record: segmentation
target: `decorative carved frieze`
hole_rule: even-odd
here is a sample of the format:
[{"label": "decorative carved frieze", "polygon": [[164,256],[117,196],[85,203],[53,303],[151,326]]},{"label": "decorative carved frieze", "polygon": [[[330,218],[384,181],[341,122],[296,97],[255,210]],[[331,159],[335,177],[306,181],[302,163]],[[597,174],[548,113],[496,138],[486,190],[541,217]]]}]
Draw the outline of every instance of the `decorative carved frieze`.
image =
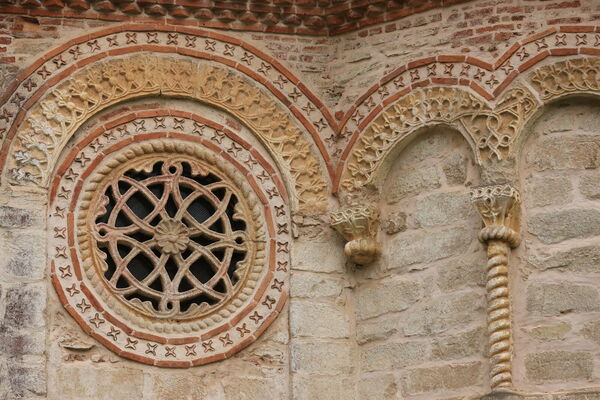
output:
[{"label": "decorative carved frieze", "polygon": [[281,164],[294,185],[301,210],[324,209],[327,196],[327,188],[322,167],[312,153],[309,143],[284,109],[266,95],[257,87],[249,84],[229,70],[205,64],[198,65],[182,59],[138,55],[122,59],[112,59],[78,71],[46,95],[32,108],[19,128],[8,159],[8,173],[13,184],[45,186],[61,152],[68,140],[82,123],[96,113],[109,106],[138,96],[155,95],[166,95],[193,98],[221,108],[240,118],[258,135]]},{"label": "decorative carved frieze", "polygon": [[476,188],[471,192],[472,200],[480,214],[485,226],[480,232],[479,237],[481,242],[487,244],[487,281],[486,285],[488,306],[488,326],[491,366],[491,389],[512,388],[512,351],[511,306],[509,292],[509,279],[508,260],[511,248],[518,246],[520,242],[519,226],[520,220],[520,196],[517,190],[509,184]]},{"label": "decorative carved frieze", "polygon": [[480,164],[491,159],[502,159],[507,157],[511,150],[511,145],[528,117],[532,114],[537,103],[531,94],[526,89],[519,87],[508,92],[493,108],[467,91],[455,88],[441,87],[433,87],[427,89],[415,91],[395,103],[379,116],[362,134],[348,159],[341,181],[342,188],[349,193],[357,192],[374,181],[379,173],[379,169],[388,154],[404,139],[416,130],[428,125],[445,124],[452,126],[468,135]]},{"label": "decorative carved frieze", "polygon": [[347,242],[344,249],[346,257],[353,262],[361,265],[368,264],[375,260],[379,254],[380,249],[376,239],[377,230],[379,225],[379,210],[374,206],[351,206],[332,213],[331,214],[331,224],[344,238]]},{"label": "decorative carved frieze", "polygon": [[530,75],[529,80],[533,87],[544,101],[559,97],[565,94],[579,92],[596,92],[600,91],[600,59],[589,57],[588,58],[570,59],[538,68]]}]

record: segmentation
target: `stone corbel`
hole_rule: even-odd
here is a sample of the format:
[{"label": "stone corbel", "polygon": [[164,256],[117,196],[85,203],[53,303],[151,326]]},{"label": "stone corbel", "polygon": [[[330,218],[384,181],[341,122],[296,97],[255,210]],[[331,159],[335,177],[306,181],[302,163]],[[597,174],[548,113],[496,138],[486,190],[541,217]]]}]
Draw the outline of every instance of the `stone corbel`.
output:
[{"label": "stone corbel", "polygon": [[472,200],[483,220],[484,227],[479,234],[479,239],[482,243],[487,244],[487,279],[486,284],[488,308],[488,328],[491,364],[490,378],[492,390],[511,390],[513,386],[512,381],[512,361],[513,351],[512,347],[511,308],[509,293],[508,262],[511,248],[517,247],[520,243],[520,196],[518,191],[508,184],[475,188],[471,193]]},{"label": "stone corbel", "polygon": [[357,264],[363,265],[371,263],[378,257],[380,250],[378,243],[376,241],[376,236],[379,224],[379,210],[374,206],[351,206],[339,210],[335,212],[331,213],[331,224],[344,238],[347,242],[344,249],[346,257],[351,261]]}]

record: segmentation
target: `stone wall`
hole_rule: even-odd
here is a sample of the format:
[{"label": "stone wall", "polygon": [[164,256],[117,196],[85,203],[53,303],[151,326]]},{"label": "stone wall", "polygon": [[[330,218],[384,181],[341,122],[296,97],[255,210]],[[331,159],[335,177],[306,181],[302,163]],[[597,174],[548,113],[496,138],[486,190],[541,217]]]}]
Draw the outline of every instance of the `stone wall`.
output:
[{"label": "stone wall", "polygon": [[598,384],[598,339],[599,295],[596,283],[598,276],[598,179],[598,148],[599,141],[598,104],[593,100],[575,98],[549,106],[528,133],[527,143],[523,149],[521,174],[525,209],[524,225],[525,239],[523,248],[519,250],[520,266],[515,270],[514,291],[524,296],[515,296],[516,348],[523,348],[515,357],[519,380],[524,387],[539,391],[550,388],[563,389]]},{"label": "stone wall", "polygon": [[[0,17],[0,91],[5,101],[0,106],[1,167],[0,196],[0,399],[148,399],[455,400],[600,400],[600,297],[597,272],[600,261],[599,104],[591,97],[600,94],[600,26],[600,7],[592,0],[448,1],[421,9],[405,3],[406,13],[388,20],[384,5],[355,5],[365,12],[349,30],[293,32],[193,23],[193,17],[158,17],[144,4],[145,16],[128,18],[129,25],[112,17],[122,11],[91,17],[99,2],[84,15],[61,14],[67,5],[33,5],[26,13],[10,7]],[[130,119],[151,118],[155,112],[166,118],[203,118],[244,141],[244,150],[223,147],[220,154],[253,151],[274,168],[263,179],[275,181],[264,203],[281,194],[289,201],[290,220],[270,228],[291,237],[290,242],[272,243],[273,253],[289,252],[291,265],[281,265],[289,298],[273,323],[251,344],[219,361],[187,368],[164,368],[119,356],[73,318],[67,302],[56,288],[49,225],[57,212],[47,202],[59,192],[60,166],[92,141],[91,132],[108,131]],[[480,185],[504,185],[508,182],[522,193],[521,229],[522,243],[508,240],[507,229],[490,238],[481,236],[482,218],[468,193]],[[85,119],[75,128],[66,128],[81,100],[62,96],[70,81],[89,69],[103,70],[104,96],[111,99],[102,110],[85,105]],[[28,150],[47,151],[45,146],[25,145],[28,136],[51,136],[46,129],[33,130],[30,115],[69,132],[43,162],[28,157]],[[118,69],[119,60],[132,60],[141,55],[160,65],[165,76],[138,92],[137,74]],[[359,206],[374,206],[380,217],[348,216],[338,234],[331,226],[331,212]],[[8,172],[22,166],[47,168],[48,180],[39,184],[13,181]],[[191,136],[212,146],[221,145],[222,136],[204,134],[204,123],[185,122]],[[350,261],[356,248],[378,259],[360,266]],[[492,252],[510,245],[516,247],[509,258]],[[252,160],[232,157],[237,162],[252,173]],[[499,311],[490,305],[499,292],[503,308]],[[510,223],[494,221],[493,229],[507,228]],[[180,8],[163,4],[169,15]],[[95,81],[90,78],[85,89],[91,91]]]}]

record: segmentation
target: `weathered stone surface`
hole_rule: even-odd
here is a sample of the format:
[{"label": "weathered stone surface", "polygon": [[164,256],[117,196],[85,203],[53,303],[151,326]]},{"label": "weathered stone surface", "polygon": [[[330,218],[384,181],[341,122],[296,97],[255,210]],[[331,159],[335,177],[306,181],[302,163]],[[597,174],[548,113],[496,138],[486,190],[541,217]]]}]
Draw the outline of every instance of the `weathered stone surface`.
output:
[{"label": "weathered stone surface", "polygon": [[566,271],[575,272],[600,272],[600,246],[584,246],[572,248],[564,251],[556,252],[546,257],[538,257],[530,254],[528,262],[536,268],[541,270],[554,269],[554,268]]},{"label": "weathered stone surface", "polygon": [[360,351],[360,367],[361,371],[386,371],[392,369],[401,368],[421,362],[426,358],[426,347],[423,343],[415,342],[406,342],[402,343],[389,343],[380,345],[373,347],[363,347]]},{"label": "weathered stone surface", "polygon": [[452,260],[439,267],[438,272],[437,284],[440,289],[444,291],[454,291],[469,286],[484,286],[486,277],[486,267],[487,260],[484,251],[472,255],[466,256],[458,260]]},{"label": "weathered stone surface", "polygon": [[6,309],[4,322],[7,326],[17,328],[39,328],[45,326],[45,319],[44,312],[46,305],[46,288],[40,285],[28,285],[26,286],[19,286],[8,289],[6,295]]},{"label": "weathered stone surface", "polygon": [[390,204],[395,203],[410,195],[416,194],[422,191],[437,188],[441,186],[439,177],[436,169],[432,166],[428,166],[422,168],[403,171],[392,171],[392,176],[388,177],[387,188],[385,192],[385,199]]},{"label": "weathered stone surface", "polygon": [[545,341],[562,340],[571,329],[572,328],[570,324],[565,322],[561,322],[561,323],[553,325],[546,325],[537,327],[530,330],[530,334],[535,338],[541,341]]},{"label": "weathered stone surface", "polygon": [[352,347],[344,342],[297,342],[292,344],[291,350],[292,364],[292,370],[296,372],[333,374],[334,373],[348,373],[352,371],[353,363],[353,356]]},{"label": "weathered stone surface", "polygon": [[455,389],[475,385],[482,377],[483,367],[480,362],[471,362],[472,363],[446,365],[435,367],[414,369],[409,372],[407,378],[407,392],[412,394],[423,393],[446,389]]},{"label": "weathered stone surface", "polygon": [[406,221],[407,217],[404,212],[392,212],[387,216],[383,218],[382,223],[382,229],[389,235],[396,234],[396,233],[405,231],[407,227]]},{"label": "weathered stone surface", "polygon": [[30,210],[21,209],[13,207],[7,206],[0,206],[0,227],[9,228],[21,228],[31,226],[35,218]]},{"label": "weathered stone surface", "polygon": [[533,313],[544,315],[558,315],[571,312],[583,312],[600,311],[600,306],[598,292],[594,286],[568,283],[532,283],[527,289],[527,310]]},{"label": "weathered stone surface", "polygon": [[147,375],[144,377],[146,387],[150,386],[152,395],[157,399],[198,399],[211,398],[209,389],[207,384],[202,381],[206,379],[204,375],[199,377],[190,374],[184,374],[180,371],[174,374],[161,368],[161,372],[153,375]]},{"label": "weathered stone surface", "polygon": [[357,319],[365,319],[377,316],[385,313],[403,311],[420,299],[422,290],[421,285],[417,282],[396,279],[392,280],[384,280],[366,287],[358,287],[356,298]]},{"label": "weathered stone surface", "polygon": [[359,382],[359,393],[358,400],[394,400],[398,399],[399,392],[400,390],[392,374],[384,374],[382,375],[375,375],[362,378]]},{"label": "weathered stone surface", "polygon": [[600,400],[600,392],[596,391],[592,391],[588,392],[570,393],[557,394],[553,396],[553,400]]},{"label": "weathered stone surface", "polygon": [[573,198],[571,181],[566,176],[548,177],[533,176],[526,180],[525,192],[523,196],[528,207],[542,207],[552,205],[561,205],[570,202]]},{"label": "weathered stone surface", "polygon": [[119,368],[113,367],[109,369],[89,368],[82,368],[67,366],[63,366],[58,372],[57,388],[53,388],[61,400],[110,400],[117,397],[138,399],[142,397],[143,383],[143,374],[141,370],[132,368]]},{"label": "weathered stone surface", "polygon": [[330,273],[331,272],[344,272],[346,259],[344,253],[344,244],[342,238],[337,235],[330,235],[327,240],[312,241],[308,242],[300,241],[296,242],[292,247],[291,258],[293,268],[299,270]]},{"label": "weathered stone surface", "polygon": [[344,286],[344,280],[339,278],[334,277],[323,274],[316,274],[295,271],[292,275],[291,280],[291,297],[305,297],[309,298],[324,297],[336,297],[341,294]]},{"label": "weathered stone surface", "polygon": [[451,155],[443,162],[442,167],[448,185],[463,185],[467,178],[467,158],[460,153],[456,153]]},{"label": "weathered stone surface", "polygon": [[328,400],[355,399],[355,384],[353,376],[336,375],[338,376],[299,376],[295,377],[293,385],[293,398],[299,400],[312,400],[316,399]]},{"label": "weathered stone surface", "polygon": [[292,337],[298,337],[303,336],[310,337],[333,338],[345,338],[349,336],[350,332],[350,325],[348,317],[343,307],[326,303],[320,303],[305,301],[296,301],[291,304],[290,309],[290,326]]},{"label": "weathered stone surface", "polygon": [[592,136],[579,135],[571,138],[545,138],[537,142],[535,147],[532,152],[528,155],[528,160],[534,167],[537,171],[552,170],[579,169],[592,169],[600,167],[600,138]]},{"label": "weathered stone surface", "polygon": [[45,368],[41,365],[22,365],[10,362],[8,364],[8,379],[10,387],[10,395],[9,399],[19,399],[30,398],[36,395],[41,396],[46,394],[46,373]]},{"label": "weathered stone surface", "polygon": [[586,323],[581,331],[582,335],[587,339],[592,341],[599,345],[600,345],[600,322],[595,321],[597,322],[594,322]]},{"label": "weathered stone surface", "polygon": [[456,132],[441,127],[439,128],[435,128],[430,132],[424,133],[415,137],[413,141],[402,151],[396,162],[396,166],[407,166],[415,164],[431,158],[436,158],[443,154],[451,144],[453,140],[457,138]]},{"label": "weathered stone surface", "polygon": [[593,363],[592,354],[585,352],[551,351],[550,352],[536,353],[528,354],[525,359],[525,365],[527,377],[535,381],[563,381],[571,379],[591,379],[593,372]]},{"label": "weathered stone surface", "polygon": [[443,332],[453,327],[463,326],[468,323],[475,321],[479,319],[483,322],[485,319],[483,312],[485,309],[485,295],[475,292],[466,292],[464,293],[442,296],[437,296],[433,299],[411,310],[406,320],[404,327],[404,333],[409,336],[420,335],[429,335]]},{"label": "weathered stone surface", "polygon": [[600,211],[592,209],[569,209],[563,211],[547,213],[539,213],[532,215],[529,221],[528,229],[530,233],[536,236],[544,243],[548,244],[557,243],[567,239],[582,238],[598,235],[600,235]]},{"label": "weathered stone surface", "polygon": [[46,259],[45,236],[43,232],[35,233],[20,233],[16,235],[11,232],[0,235],[0,240],[13,245],[6,249],[5,256],[0,261],[0,270],[5,269],[9,275],[31,279],[42,279],[46,268]]},{"label": "weathered stone surface", "polygon": [[18,331],[10,328],[3,324],[0,324],[0,354],[10,358],[20,358],[29,355],[42,355],[45,351],[45,332],[39,329],[24,333]]},{"label": "weathered stone surface", "polygon": [[405,267],[413,264],[430,262],[466,252],[473,238],[467,229],[463,228],[451,228],[432,232],[418,231],[407,231],[394,237],[389,243],[388,247],[389,251],[384,253],[385,261],[388,269],[393,269]]},{"label": "weathered stone surface", "polygon": [[241,377],[237,376],[235,377],[227,377],[223,385],[225,396],[225,400],[243,400],[266,399],[284,398],[285,395],[283,389],[278,385],[274,385],[273,380],[269,379]]},{"label": "weathered stone surface", "polygon": [[385,339],[398,332],[399,330],[397,319],[392,317],[391,319],[380,320],[380,319],[368,321],[358,321],[356,329],[357,331],[357,340],[359,344],[362,344],[376,340],[380,340]]},{"label": "weathered stone surface", "polygon": [[451,360],[480,354],[484,354],[484,349],[487,342],[487,333],[485,329],[481,327],[445,337],[433,339],[431,355],[433,360]]},{"label": "weathered stone surface", "polygon": [[418,200],[414,216],[415,223],[417,227],[424,227],[449,224],[460,221],[466,220],[470,215],[474,215],[475,209],[470,200],[469,194],[465,191],[459,192],[452,192],[433,194]]},{"label": "weathered stone surface", "polygon": [[593,173],[589,173],[585,174],[580,178],[579,187],[579,191],[588,199],[592,200],[596,200],[600,199],[600,174],[596,171]]}]

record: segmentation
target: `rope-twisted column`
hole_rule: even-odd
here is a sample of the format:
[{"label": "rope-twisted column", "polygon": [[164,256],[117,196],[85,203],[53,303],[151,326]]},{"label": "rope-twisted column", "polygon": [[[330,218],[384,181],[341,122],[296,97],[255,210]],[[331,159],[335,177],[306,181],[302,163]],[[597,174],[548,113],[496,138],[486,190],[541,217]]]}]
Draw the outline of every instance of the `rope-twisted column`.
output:
[{"label": "rope-twisted column", "polygon": [[520,236],[518,232],[519,216],[519,193],[509,185],[496,186],[477,188],[472,193],[473,201],[478,209],[486,226],[480,231],[479,240],[487,245],[487,280],[486,284],[488,309],[488,327],[491,370],[490,374],[492,390],[512,388],[512,353],[511,305],[509,294],[508,262],[511,248],[517,247],[520,242]]}]

